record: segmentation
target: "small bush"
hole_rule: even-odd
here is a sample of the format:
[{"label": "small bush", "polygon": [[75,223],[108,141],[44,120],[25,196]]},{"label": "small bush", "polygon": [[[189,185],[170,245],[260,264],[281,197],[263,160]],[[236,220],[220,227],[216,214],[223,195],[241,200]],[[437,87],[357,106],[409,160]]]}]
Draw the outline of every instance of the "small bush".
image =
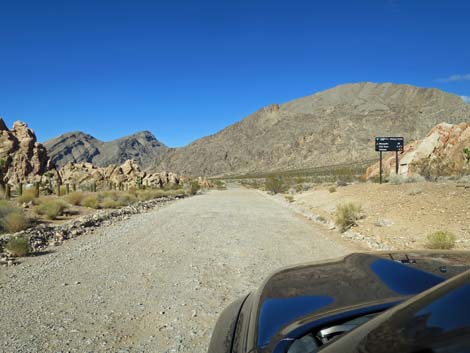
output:
[{"label": "small bush", "polygon": [[35,207],[35,212],[40,215],[46,216],[48,219],[53,220],[57,219],[57,218],[63,214],[63,212],[66,208],[66,206],[62,200],[54,199],[45,199],[41,201],[39,205]]},{"label": "small bush", "polygon": [[118,200],[121,204],[126,205],[130,205],[136,202],[137,200],[136,196],[131,194],[126,194],[128,193],[120,195],[119,194]]},{"label": "small bush", "polygon": [[464,152],[467,164],[468,163],[470,162],[470,148],[464,148],[463,152]]},{"label": "small bush", "polygon": [[34,202],[36,199],[35,194],[35,190],[33,189],[25,189],[27,190],[23,190],[23,194],[16,199],[16,200],[20,205],[24,203]]},{"label": "small bush", "polygon": [[17,238],[13,238],[8,241],[5,247],[6,250],[13,256],[18,257],[22,257],[28,255],[31,251],[28,239],[27,239],[23,237],[19,237]]},{"label": "small bush", "polygon": [[190,194],[192,195],[196,195],[197,193],[201,188],[199,183],[197,182],[199,181],[192,181],[190,185]]},{"label": "small bush", "polygon": [[333,186],[328,189],[330,193],[333,193],[337,191],[336,187],[334,186]]},{"label": "small bush", "polygon": [[280,177],[267,177],[265,181],[265,190],[275,194],[283,192],[285,189],[285,185],[283,179]]},{"label": "small bush", "polygon": [[29,224],[29,220],[28,219],[22,210],[15,210],[15,211],[7,215],[1,220],[2,226],[2,227],[6,232],[11,233],[15,233],[23,230],[27,228]]},{"label": "small bush", "polygon": [[346,203],[342,204],[338,204],[336,208],[336,215],[335,222],[342,232],[346,231],[353,226],[357,225],[357,221],[361,218],[362,207],[360,205],[352,203]]},{"label": "small bush", "polygon": [[96,209],[98,209],[100,205],[99,204],[99,200],[97,195],[88,195],[82,200],[81,205],[85,207]]},{"label": "small bush", "polygon": [[119,208],[123,206],[123,204],[117,200],[115,200],[111,198],[106,198],[100,203],[100,207],[102,208],[115,209]]},{"label": "small bush", "polygon": [[72,192],[65,197],[65,199],[69,204],[77,206],[81,204],[82,201],[85,197],[87,195],[82,192]]},{"label": "small bush", "polygon": [[294,197],[291,195],[284,195],[284,197],[286,200],[287,201],[291,203],[294,202]]},{"label": "small bush", "polygon": [[427,236],[427,240],[426,247],[430,249],[450,249],[454,247],[455,245],[456,236],[453,233],[444,231],[437,231]]},{"label": "small bush", "polygon": [[213,180],[214,186],[217,190],[226,190],[227,188],[225,183],[221,180],[215,180],[214,182]]},{"label": "small bush", "polygon": [[14,206],[9,202],[1,199],[0,204],[0,233],[14,233],[26,229],[29,224],[29,222],[22,209]]}]

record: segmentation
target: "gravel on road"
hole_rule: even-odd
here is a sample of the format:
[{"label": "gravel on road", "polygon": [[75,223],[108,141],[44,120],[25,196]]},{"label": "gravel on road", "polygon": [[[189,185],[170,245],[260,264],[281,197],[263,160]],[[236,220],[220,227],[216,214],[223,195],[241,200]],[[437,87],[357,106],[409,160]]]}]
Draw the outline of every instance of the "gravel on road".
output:
[{"label": "gravel on road", "polygon": [[346,247],[325,235],[322,230],[285,207],[256,191],[244,189],[230,189],[225,191],[213,191],[174,203],[147,213],[135,215],[128,220],[98,229],[94,233],[70,240],[46,254],[25,259],[21,265],[0,269],[0,352],[181,352],[204,353],[207,349],[212,329],[219,314],[230,302],[256,288],[268,274],[283,266],[341,256],[350,251]]}]

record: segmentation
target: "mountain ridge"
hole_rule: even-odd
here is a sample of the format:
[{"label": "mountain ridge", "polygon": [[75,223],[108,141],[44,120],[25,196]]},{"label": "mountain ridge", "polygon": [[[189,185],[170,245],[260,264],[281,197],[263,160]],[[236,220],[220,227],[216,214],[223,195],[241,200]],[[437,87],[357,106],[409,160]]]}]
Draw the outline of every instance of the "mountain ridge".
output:
[{"label": "mountain ridge", "polygon": [[[200,138],[183,147],[169,148],[163,145],[156,157],[147,161],[146,167],[155,170],[168,170],[187,175],[220,176],[265,171],[308,168],[374,158],[373,137],[381,135],[404,135],[406,142],[422,138],[436,125],[442,122],[457,123],[470,120],[470,107],[459,96],[434,88],[424,88],[406,84],[362,82],[344,84],[281,104],[268,105],[214,134]],[[113,160],[102,157],[97,159],[102,163]],[[107,153],[106,149],[101,149],[100,154]],[[54,157],[55,153],[48,152]]]},{"label": "mountain ridge", "polygon": [[157,140],[153,134],[147,130],[143,130],[120,138],[105,142],[98,139],[89,134],[79,131],[69,132],[47,141],[44,144],[52,160],[57,166],[61,167],[70,162],[89,162],[101,167],[107,166],[111,164],[121,164],[130,159],[135,160],[141,167],[146,168],[153,166],[168,149],[164,144]]}]

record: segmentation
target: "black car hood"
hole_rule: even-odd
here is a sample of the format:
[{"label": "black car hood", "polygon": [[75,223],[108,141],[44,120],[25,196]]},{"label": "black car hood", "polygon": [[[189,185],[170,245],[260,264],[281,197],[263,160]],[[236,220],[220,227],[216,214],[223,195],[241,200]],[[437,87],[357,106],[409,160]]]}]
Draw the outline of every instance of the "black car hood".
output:
[{"label": "black car hood", "polygon": [[404,254],[352,254],[338,261],[305,265],[280,270],[269,277],[254,295],[251,301],[250,333],[247,338],[247,348],[270,351],[278,341],[305,324],[316,320],[320,322],[322,317],[334,315],[338,311],[356,310],[362,307],[377,307],[377,311],[385,309],[426,290],[467,269],[470,262],[470,252],[433,253],[417,252]]}]

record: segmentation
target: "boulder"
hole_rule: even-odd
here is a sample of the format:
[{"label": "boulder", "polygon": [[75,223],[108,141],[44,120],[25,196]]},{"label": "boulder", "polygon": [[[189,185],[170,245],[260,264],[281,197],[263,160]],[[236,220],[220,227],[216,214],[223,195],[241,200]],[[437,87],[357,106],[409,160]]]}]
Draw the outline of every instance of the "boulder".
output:
[{"label": "boulder", "polygon": [[0,117],[0,180],[3,184],[7,183],[13,185],[20,183],[31,183],[40,180],[41,176],[47,172],[56,169],[47,156],[47,152],[43,145],[37,142],[36,136],[33,130],[29,128],[27,124],[18,121],[13,124],[12,130],[8,129],[4,121]]}]

